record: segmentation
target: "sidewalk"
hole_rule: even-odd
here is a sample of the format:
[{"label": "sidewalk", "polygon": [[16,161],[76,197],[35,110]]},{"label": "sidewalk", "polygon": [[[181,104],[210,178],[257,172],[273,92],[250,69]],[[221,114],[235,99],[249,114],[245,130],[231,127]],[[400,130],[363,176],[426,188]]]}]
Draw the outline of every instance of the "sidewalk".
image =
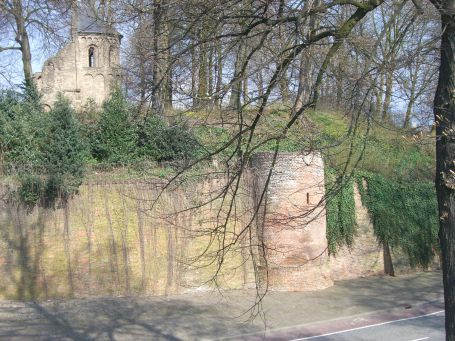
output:
[{"label": "sidewalk", "polygon": [[[246,321],[248,314],[236,318],[251,307],[255,297],[254,291],[232,291],[221,294],[216,292],[182,295],[165,298],[146,298],[142,297],[77,299],[39,303],[26,303],[7,301],[0,302],[0,339],[41,340],[57,339],[74,340],[181,340],[221,339],[225,338],[238,339],[245,334],[249,335],[264,331],[264,321],[257,317],[252,323]],[[374,312],[394,311],[401,309],[417,308],[431,302],[442,302],[443,292],[440,272],[427,272],[396,277],[374,277],[337,282],[335,286],[321,291],[297,293],[271,292],[264,298],[263,309],[267,330],[284,329],[299,325],[309,325],[317,322],[367,314]]]}]

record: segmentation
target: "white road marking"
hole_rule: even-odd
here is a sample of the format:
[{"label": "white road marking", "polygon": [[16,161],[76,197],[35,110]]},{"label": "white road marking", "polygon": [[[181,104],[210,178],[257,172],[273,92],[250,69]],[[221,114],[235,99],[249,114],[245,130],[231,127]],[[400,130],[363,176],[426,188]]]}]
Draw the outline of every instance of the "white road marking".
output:
[{"label": "white road marking", "polygon": [[[444,312],[444,310],[440,310],[442,311],[439,311],[423,315],[395,320],[365,326],[349,329],[344,330],[335,332],[318,335],[307,337],[289,340],[292,341],[298,341],[314,339],[322,337],[328,336],[345,333],[358,330],[389,324],[393,323],[398,322],[416,319],[429,316],[436,315],[440,313]],[[425,338],[423,339],[417,339],[420,340],[424,340]],[[416,341],[418,340],[413,340]]]},{"label": "white road marking", "polygon": [[422,338],[411,340],[409,341],[420,341],[429,339],[429,337],[425,337],[423,338]]}]

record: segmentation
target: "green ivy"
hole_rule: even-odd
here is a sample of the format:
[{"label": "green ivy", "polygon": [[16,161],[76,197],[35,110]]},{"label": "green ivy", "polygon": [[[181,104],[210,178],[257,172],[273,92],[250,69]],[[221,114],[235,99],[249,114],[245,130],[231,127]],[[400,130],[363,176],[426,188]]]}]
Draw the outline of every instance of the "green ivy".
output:
[{"label": "green ivy", "polygon": [[[372,219],[374,232],[380,244],[387,243],[393,249],[401,251],[407,256],[412,267],[419,266],[426,267],[433,261],[434,251],[438,246],[438,235],[437,204],[434,186],[431,182],[417,181],[412,182],[408,181],[401,182],[386,178],[378,174],[364,172],[355,176],[363,204],[367,207]],[[339,247],[343,245],[351,246],[356,233],[355,208],[353,185],[353,179],[345,176],[339,176],[332,168],[326,171],[327,213],[327,237],[329,254],[334,255]]]},{"label": "green ivy", "polygon": [[327,230],[326,235],[328,243],[328,249],[329,255],[336,255],[338,247],[345,245],[349,247],[352,245],[356,232],[356,223],[355,206],[353,184],[354,182],[352,177],[342,176],[337,176],[334,170],[328,169],[326,173],[327,213]]},{"label": "green ivy", "polygon": [[[400,182],[386,178],[380,175],[371,173],[363,173],[357,180],[363,203],[366,205],[373,221],[374,231],[380,243],[387,242],[392,249],[399,249],[407,255],[411,266],[429,266],[434,256],[434,250],[438,244],[437,202],[434,186],[431,182],[414,181]],[[367,187],[363,186],[366,179]]]}]

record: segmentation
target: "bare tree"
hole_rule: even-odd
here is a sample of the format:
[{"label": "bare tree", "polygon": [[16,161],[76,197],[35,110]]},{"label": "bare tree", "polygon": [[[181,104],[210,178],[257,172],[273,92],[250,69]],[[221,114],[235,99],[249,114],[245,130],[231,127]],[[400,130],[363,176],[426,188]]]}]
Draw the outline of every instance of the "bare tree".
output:
[{"label": "bare tree", "polygon": [[[419,97],[431,91],[431,66],[423,70],[421,65],[428,61],[424,54],[433,49],[434,39],[425,35],[416,22],[424,7],[419,0],[410,2],[377,0],[265,1],[211,1],[209,6],[201,0],[187,2],[151,0],[118,1],[123,13],[129,16],[120,23],[134,22],[130,42],[131,75],[138,91],[136,95],[142,108],[150,104],[155,113],[161,115],[176,101],[181,101],[185,108],[198,107],[209,108],[212,98],[217,108],[229,108],[224,118],[231,127],[228,141],[211,149],[176,173],[163,191],[179,180],[187,170],[221,155],[226,184],[214,198],[222,200],[216,212],[216,226],[209,231],[203,230],[209,237],[209,245],[217,245],[215,252],[204,251],[201,256],[210,255],[210,264],[216,264],[214,282],[228,254],[245,247],[244,241],[249,240],[249,250],[258,249],[263,253],[265,246],[252,237],[260,206],[263,202],[281,145],[294,125],[299,124],[308,112],[322,102],[336,98],[337,105],[346,107],[351,121],[348,137],[359,135],[357,122],[363,114],[370,123],[373,110],[387,122],[392,106],[398,79],[407,95],[407,109],[403,116],[404,126],[409,126],[412,120],[412,111]],[[436,123],[436,184],[439,202],[440,236],[443,255],[447,340],[455,338],[455,202],[454,198],[455,182],[454,86],[455,0],[430,0],[440,14],[442,26],[441,61],[438,86],[434,104],[434,119]],[[228,224],[235,218],[237,196],[253,153],[266,144],[272,145],[273,159],[268,176],[251,216],[235,234],[229,234]],[[32,77],[30,43],[28,27],[35,23],[33,16],[43,10],[37,3],[14,0],[1,2],[1,21],[8,24],[14,35],[1,50],[19,50],[22,54],[25,78],[28,83]],[[282,126],[264,133],[259,131],[268,117],[268,107],[272,102],[295,102],[289,116]],[[349,154],[342,168],[346,172],[356,166],[360,158]],[[405,55],[415,48],[419,50],[419,57]],[[197,205],[211,204],[212,197]],[[315,149],[310,142],[307,152]]]},{"label": "bare tree", "polygon": [[22,67],[26,84],[31,84],[33,75],[32,68],[32,63],[31,34],[38,35],[41,39],[41,45],[44,45],[62,41],[61,29],[69,13],[69,4],[65,2],[45,1],[34,1],[13,0],[0,2],[0,22],[3,22],[2,29],[7,37],[5,40],[5,46],[0,46],[0,52],[10,50],[15,50],[21,52]]}]

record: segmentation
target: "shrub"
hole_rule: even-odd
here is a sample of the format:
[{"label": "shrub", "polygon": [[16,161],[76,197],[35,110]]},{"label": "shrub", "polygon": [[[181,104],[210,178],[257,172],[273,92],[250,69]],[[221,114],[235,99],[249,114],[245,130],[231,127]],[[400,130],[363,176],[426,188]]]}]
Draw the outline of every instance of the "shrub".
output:
[{"label": "shrub", "polygon": [[53,108],[49,113],[44,112],[39,102],[39,98],[35,90],[26,88],[24,95],[16,96],[9,95],[0,99],[0,126],[1,134],[0,143],[4,165],[4,170],[6,174],[17,176],[20,185],[17,191],[19,201],[29,208],[33,207],[37,204],[45,206],[52,206],[59,200],[66,202],[68,198],[76,192],[83,179],[85,158],[87,154],[87,149],[81,137],[80,126],[75,118],[75,114],[68,101],[60,94]]},{"label": "shrub", "polygon": [[128,164],[137,159],[137,130],[132,119],[131,109],[126,100],[119,90],[115,90],[111,95],[109,99],[103,104],[103,109],[98,124],[97,132],[91,142],[93,156],[100,161],[106,161],[113,164]]},{"label": "shrub", "polygon": [[101,113],[94,100],[89,98],[84,106],[83,106],[81,111],[77,115],[78,119],[81,124],[81,135],[88,147],[88,152],[86,162],[88,164],[96,164],[97,159],[94,157],[100,153],[99,144],[99,121]]},{"label": "shrub", "polygon": [[25,174],[29,174],[37,171],[42,162],[42,153],[39,147],[38,141],[45,135],[44,129],[45,115],[39,102],[39,98],[34,90],[26,89],[24,94],[9,92],[3,93],[0,98],[0,159],[2,163],[2,172],[8,175]]},{"label": "shrub", "polygon": [[173,125],[169,126],[159,117],[155,115],[148,115],[139,129],[139,146],[141,156],[145,158],[151,158],[159,162],[168,161],[187,161],[191,159],[195,156],[199,146],[196,138],[186,125],[180,122]]},{"label": "shrub", "polygon": [[68,101],[59,94],[58,99],[54,105],[54,107],[49,114],[46,127],[46,136],[42,141],[41,149],[43,154],[43,161],[42,168],[43,172],[47,177],[47,182],[44,188],[44,198],[46,203],[51,203],[55,198],[59,198],[65,201],[72,195],[76,193],[83,180],[85,162],[87,155],[87,146],[81,138],[81,133],[80,126],[75,117],[75,113]]}]

